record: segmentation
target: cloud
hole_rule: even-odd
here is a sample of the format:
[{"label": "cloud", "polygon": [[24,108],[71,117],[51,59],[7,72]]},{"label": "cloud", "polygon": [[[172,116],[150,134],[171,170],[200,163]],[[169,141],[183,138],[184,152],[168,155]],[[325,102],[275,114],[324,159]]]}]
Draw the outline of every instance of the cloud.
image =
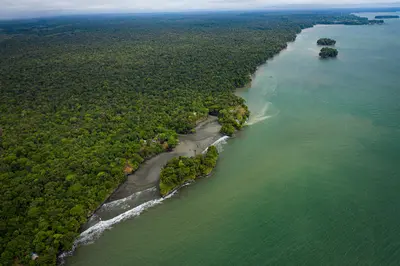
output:
[{"label": "cloud", "polygon": [[223,7],[227,9],[234,8],[238,6],[246,7],[252,4],[260,4],[258,0],[187,0],[116,0],[112,1],[108,0],[0,0],[0,8],[3,10],[39,10],[43,11],[50,10],[85,10],[100,9],[123,10],[172,10],[199,9],[210,9]]},{"label": "cloud", "polygon": [[[288,4],[327,4],[326,0],[0,0],[0,18],[11,16],[34,16],[40,14],[64,14],[83,13],[116,12],[171,11],[194,10],[208,10],[212,9],[223,10],[252,9],[264,8]],[[335,4],[341,4],[354,3],[354,0],[329,0]],[[356,0],[360,3],[377,2],[386,0]]]}]

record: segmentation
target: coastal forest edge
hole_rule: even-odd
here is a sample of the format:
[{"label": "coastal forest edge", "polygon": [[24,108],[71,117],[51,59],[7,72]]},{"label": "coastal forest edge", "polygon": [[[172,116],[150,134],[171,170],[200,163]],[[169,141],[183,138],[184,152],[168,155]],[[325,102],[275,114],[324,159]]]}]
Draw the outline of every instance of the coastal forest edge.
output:
[{"label": "coastal forest edge", "polygon": [[[126,175],[135,172],[143,161],[157,154],[171,150],[178,144],[177,134],[190,134],[194,130],[196,123],[209,115],[218,115],[223,133],[229,134],[241,128],[249,113],[244,100],[234,94],[235,89],[248,84],[257,67],[286,47],[302,29],[318,24],[348,24],[361,25],[369,23],[367,19],[348,14],[321,11],[292,13],[280,12],[242,12],[148,15],[82,16],[0,22],[0,251],[0,265],[22,264],[27,265],[55,265],[57,256],[62,251],[70,250],[81,226],[99,205],[126,179]],[[40,255],[36,261],[31,260],[32,252]]]}]

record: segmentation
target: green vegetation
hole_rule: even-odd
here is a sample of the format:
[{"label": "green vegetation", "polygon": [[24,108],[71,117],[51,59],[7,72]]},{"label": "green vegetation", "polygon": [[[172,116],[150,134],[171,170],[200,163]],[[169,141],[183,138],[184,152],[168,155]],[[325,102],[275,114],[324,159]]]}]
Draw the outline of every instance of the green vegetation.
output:
[{"label": "green vegetation", "polygon": [[322,59],[323,58],[337,57],[338,53],[338,51],[336,49],[328,47],[323,47],[320,52],[319,55]]},{"label": "green vegetation", "polygon": [[362,17],[354,18],[357,16],[353,15],[346,15],[344,16],[339,16],[335,17],[338,19],[334,20],[324,20],[319,22],[319,24],[331,25],[332,24],[352,25],[362,25],[377,24],[381,24],[385,22],[382,20],[369,20],[368,18]]},{"label": "green vegetation", "polygon": [[[350,21],[363,24],[363,19],[352,15],[346,16],[329,13],[314,14],[260,13],[229,13],[215,14],[177,14],[165,15],[66,17],[20,21],[0,22],[0,190],[0,264],[9,265],[13,263],[54,265],[58,252],[70,249],[81,225],[86,222],[91,213],[125,180],[125,174],[135,171],[146,158],[171,149],[177,144],[177,133],[190,133],[197,121],[211,114],[218,115],[225,134],[232,134],[233,129],[241,128],[248,115],[244,100],[234,95],[234,89],[248,83],[255,68],[286,47],[287,42],[294,41],[298,32],[317,23],[331,24],[337,21]],[[206,163],[207,169],[195,170],[205,175],[213,165]],[[36,262],[31,261],[31,251],[40,255]],[[189,161],[202,159],[181,159],[184,165]]]},{"label": "green vegetation", "polygon": [[230,136],[232,136],[235,131],[236,130],[240,130],[243,126],[249,116],[249,112],[247,106],[243,105],[239,105],[241,106],[236,106],[224,109],[219,112],[219,117],[218,122],[222,125],[221,129],[221,133]]},{"label": "green vegetation", "polygon": [[201,154],[194,157],[189,157],[181,156],[170,160],[161,171],[160,180],[159,186],[161,195],[164,196],[185,183],[193,180],[199,177],[209,175],[215,166],[218,158],[218,152],[215,146],[210,146],[207,151],[204,155]]},{"label": "green vegetation", "polygon": [[386,19],[399,18],[399,15],[379,15],[375,16],[375,19]]},{"label": "green vegetation", "polygon": [[383,24],[384,22],[384,20],[378,20],[374,19],[376,20],[369,20],[369,22],[368,20],[369,24]]},{"label": "green vegetation", "polygon": [[220,132],[225,135],[230,136],[232,136],[235,132],[235,127],[231,124],[225,124],[223,125],[222,126]]},{"label": "green vegetation", "polygon": [[336,41],[332,39],[328,38],[320,38],[317,42],[318,45],[335,45]]}]

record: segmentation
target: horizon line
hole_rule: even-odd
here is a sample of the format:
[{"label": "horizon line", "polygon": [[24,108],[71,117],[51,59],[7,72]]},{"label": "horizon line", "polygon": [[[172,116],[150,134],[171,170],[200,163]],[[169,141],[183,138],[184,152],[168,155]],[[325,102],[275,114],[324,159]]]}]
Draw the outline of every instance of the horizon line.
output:
[{"label": "horizon line", "polygon": [[400,2],[392,2],[388,3],[370,3],[348,4],[313,4],[309,3],[299,4],[288,4],[272,5],[263,7],[248,9],[243,8],[239,9],[230,8],[220,9],[193,9],[171,10],[131,10],[133,11],[118,9],[97,9],[85,10],[73,9],[55,10],[57,9],[49,10],[27,11],[18,11],[6,17],[0,16],[0,21],[9,21],[22,20],[39,19],[65,17],[78,16],[115,15],[126,15],[163,14],[186,13],[184,14],[199,13],[205,13],[210,12],[214,13],[223,12],[242,12],[291,11],[314,11],[318,10],[322,11],[335,10],[361,9],[379,12],[396,12],[400,11]]}]

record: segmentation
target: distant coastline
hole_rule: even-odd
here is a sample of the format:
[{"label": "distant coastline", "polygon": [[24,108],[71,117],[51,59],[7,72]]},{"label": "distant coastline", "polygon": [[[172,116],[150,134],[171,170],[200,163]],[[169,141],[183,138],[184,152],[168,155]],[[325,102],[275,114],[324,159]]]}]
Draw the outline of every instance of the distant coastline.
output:
[{"label": "distant coastline", "polygon": [[398,15],[378,15],[374,17],[376,18],[374,19],[390,19],[399,18],[400,16]]}]

